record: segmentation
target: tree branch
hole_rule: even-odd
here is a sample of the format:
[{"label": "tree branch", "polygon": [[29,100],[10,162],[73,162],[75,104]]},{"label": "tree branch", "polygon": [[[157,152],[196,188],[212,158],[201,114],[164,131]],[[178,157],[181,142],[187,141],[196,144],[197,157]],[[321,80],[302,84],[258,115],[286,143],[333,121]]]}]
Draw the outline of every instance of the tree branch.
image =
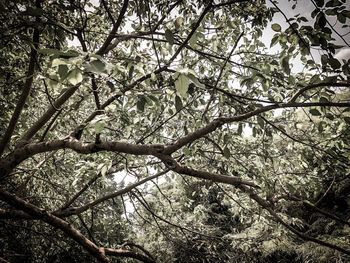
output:
[{"label": "tree branch", "polygon": [[[19,99],[16,105],[14,112],[11,117],[9,124],[1,141],[0,142],[0,158],[10,141],[15,128],[18,121],[21,113],[26,101],[31,89],[33,81],[35,69],[35,66],[37,62],[37,51],[39,47],[39,43],[40,33],[38,28],[34,26],[33,39],[33,46],[31,49],[28,69],[26,75],[26,80]],[[39,9],[40,7],[41,0],[36,0],[35,5]],[[36,17],[36,22],[40,23],[40,17]]]},{"label": "tree branch", "polygon": [[119,28],[126,12],[128,5],[129,0],[124,0],[121,10],[116,22],[113,26],[112,29],[109,34],[105,41],[98,51],[97,50],[96,54],[101,55],[105,54],[108,49],[108,47],[112,41],[115,37],[115,35]]}]

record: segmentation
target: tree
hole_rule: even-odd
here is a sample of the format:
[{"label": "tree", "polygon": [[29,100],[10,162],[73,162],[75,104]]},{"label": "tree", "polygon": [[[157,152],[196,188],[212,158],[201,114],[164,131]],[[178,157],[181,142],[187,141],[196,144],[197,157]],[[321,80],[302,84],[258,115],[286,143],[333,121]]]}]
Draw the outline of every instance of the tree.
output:
[{"label": "tree", "polygon": [[0,217],[1,221],[0,256],[2,261],[23,262],[23,256],[30,262],[108,262],[115,257],[120,261],[167,262],[195,262],[199,260],[228,262],[263,261],[267,262],[309,260],[346,262],[349,258],[349,127],[350,123],[349,62],[335,56],[336,50],[350,46],[346,38],[350,13],[345,0],[312,1],[312,14],[287,17],[286,12],[299,7],[295,1],[260,1],[238,0],[228,1],[196,0],[130,1],[94,0],[1,1],[1,51],[0,181]]}]

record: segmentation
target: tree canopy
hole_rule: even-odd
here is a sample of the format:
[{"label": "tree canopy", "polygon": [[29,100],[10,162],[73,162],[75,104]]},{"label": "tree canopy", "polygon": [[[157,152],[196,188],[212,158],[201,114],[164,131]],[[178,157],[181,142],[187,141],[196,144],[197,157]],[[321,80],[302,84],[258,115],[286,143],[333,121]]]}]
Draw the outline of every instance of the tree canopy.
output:
[{"label": "tree canopy", "polygon": [[349,262],[350,258],[350,176],[350,58],[335,55],[350,46],[349,34],[350,8],[346,0],[313,0],[309,2],[264,0],[152,0],[148,1],[78,0],[10,0],[0,2],[0,108],[0,262]]}]

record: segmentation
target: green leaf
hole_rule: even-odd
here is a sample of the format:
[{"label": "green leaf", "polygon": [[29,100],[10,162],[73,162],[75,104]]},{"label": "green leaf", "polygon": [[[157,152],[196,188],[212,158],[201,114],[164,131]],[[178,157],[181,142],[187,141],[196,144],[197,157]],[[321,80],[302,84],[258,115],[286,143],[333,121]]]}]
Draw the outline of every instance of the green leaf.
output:
[{"label": "green leaf", "polygon": [[53,60],[51,66],[52,64],[52,68],[53,67],[61,65],[67,65],[71,63],[68,61],[69,60],[58,58],[57,58]]},{"label": "green leaf", "polygon": [[44,48],[42,49],[38,49],[38,52],[45,55],[61,55],[62,53],[62,51],[56,49]]},{"label": "green leaf", "polygon": [[88,64],[86,66],[87,71],[94,73],[101,73],[105,72],[105,67],[106,67],[105,63],[99,60],[94,60],[92,61]]},{"label": "green leaf", "polygon": [[339,69],[341,66],[341,64],[337,59],[330,57],[328,63],[329,61],[329,63],[332,68],[332,69],[336,70],[334,69]]},{"label": "green leaf", "polygon": [[350,18],[350,10],[343,10],[341,13],[342,15],[348,18]]},{"label": "green leaf", "polygon": [[320,110],[314,109],[310,109],[309,111],[311,115],[316,116],[321,116],[322,114],[318,111]]},{"label": "green leaf", "polygon": [[57,90],[57,86],[58,87],[60,83],[56,80],[50,78],[47,82],[49,88],[55,90]]},{"label": "green leaf", "polygon": [[178,96],[176,96],[175,99],[175,107],[177,112],[180,112],[178,111],[182,110],[183,106],[181,98]]},{"label": "green leaf", "polygon": [[262,117],[258,116],[257,117],[257,121],[258,125],[262,128],[264,128],[265,124],[265,123]]},{"label": "green leaf", "polygon": [[175,82],[175,86],[176,90],[181,97],[186,97],[187,95],[188,88],[189,84],[189,80],[187,76],[184,74],[179,74],[179,75],[176,81]]},{"label": "green leaf", "polygon": [[328,99],[324,97],[320,97],[319,101],[324,103],[328,103],[330,101]]},{"label": "green leaf", "polygon": [[291,71],[290,70],[289,62],[289,58],[290,57],[286,56],[282,58],[281,64],[283,69],[285,73],[289,75]]},{"label": "green leaf", "polygon": [[97,134],[101,133],[104,128],[105,128],[106,124],[104,121],[96,121],[98,122],[94,123],[94,129],[96,134]]},{"label": "green leaf", "polygon": [[59,65],[58,68],[58,73],[62,82],[64,80],[67,78],[68,74],[68,70],[69,70],[67,65]]},{"label": "green leaf", "polygon": [[198,34],[196,33],[194,33],[190,39],[189,42],[189,43],[193,48],[196,44],[198,39]]},{"label": "green leaf", "polygon": [[279,35],[278,34],[274,35],[274,36],[271,41],[270,47],[274,46],[278,41],[279,37]]},{"label": "green leaf", "polygon": [[80,83],[83,79],[83,77],[81,72],[78,68],[74,68],[76,69],[71,70],[68,75],[67,78],[68,82],[72,84],[72,85],[76,85]]},{"label": "green leaf", "polygon": [[319,13],[319,14],[317,18],[318,24],[320,28],[324,28],[327,23],[327,20],[323,12]]},{"label": "green leaf", "polygon": [[191,82],[197,86],[197,87],[202,88],[204,89],[205,87],[205,85],[199,82],[198,78],[191,74],[187,75]]},{"label": "green leaf", "polygon": [[271,25],[271,27],[274,31],[279,32],[281,31],[281,26],[279,24],[275,23]]},{"label": "green leaf", "polygon": [[239,135],[241,135],[243,130],[243,126],[242,123],[239,123],[237,131],[238,136]]},{"label": "green leaf", "polygon": [[182,27],[182,26],[184,22],[184,18],[183,17],[180,17],[176,18],[176,19],[174,23],[176,28]]},{"label": "green leaf", "polygon": [[229,159],[231,155],[230,151],[227,146],[223,149],[223,153],[224,157],[228,159],[228,157]]},{"label": "green leaf", "polygon": [[157,79],[156,74],[152,72],[151,75],[151,79],[152,81],[156,81]]},{"label": "green leaf", "polygon": [[315,0],[316,5],[319,7],[323,7],[324,4],[324,0]]},{"label": "green leaf", "polygon": [[167,29],[165,31],[165,37],[167,41],[168,41],[170,45],[173,45],[174,43],[174,36],[171,30]]},{"label": "green leaf", "polygon": [[136,104],[138,111],[144,112],[146,101],[145,97],[143,96],[138,96],[138,99]]}]

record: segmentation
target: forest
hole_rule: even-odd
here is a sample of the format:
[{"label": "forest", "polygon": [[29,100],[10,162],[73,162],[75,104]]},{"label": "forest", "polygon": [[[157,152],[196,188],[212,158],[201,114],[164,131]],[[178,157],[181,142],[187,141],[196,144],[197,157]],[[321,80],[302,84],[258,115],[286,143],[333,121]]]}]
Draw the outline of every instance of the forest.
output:
[{"label": "forest", "polygon": [[343,263],[350,261],[350,2],[345,0],[120,0],[0,0],[0,263],[112,262],[121,263],[277,263]]}]

